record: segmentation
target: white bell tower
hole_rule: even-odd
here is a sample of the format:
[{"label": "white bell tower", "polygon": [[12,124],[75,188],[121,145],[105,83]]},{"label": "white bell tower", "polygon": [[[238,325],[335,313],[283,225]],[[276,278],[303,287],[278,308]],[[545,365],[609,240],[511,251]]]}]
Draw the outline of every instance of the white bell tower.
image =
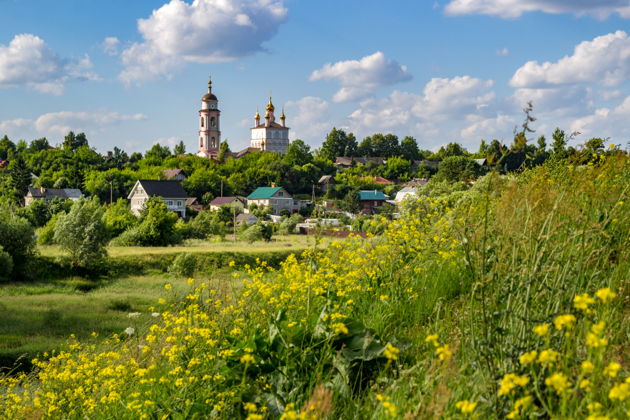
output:
[{"label": "white bell tower", "polygon": [[197,155],[202,157],[213,158],[217,157],[221,140],[220,123],[220,111],[218,108],[218,99],[212,92],[212,80],[208,81],[208,93],[202,97],[201,109],[199,112],[199,150]]}]

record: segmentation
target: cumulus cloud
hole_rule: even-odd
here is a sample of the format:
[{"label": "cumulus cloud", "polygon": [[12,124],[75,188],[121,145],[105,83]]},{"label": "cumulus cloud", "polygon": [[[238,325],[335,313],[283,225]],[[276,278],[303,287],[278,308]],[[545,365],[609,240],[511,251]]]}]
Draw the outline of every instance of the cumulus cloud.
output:
[{"label": "cumulus cloud", "polygon": [[600,83],[606,86],[616,86],[630,78],[630,39],[625,31],[617,31],[617,32],[597,37],[590,41],[583,41],[575,47],[573,55],[566,56],[554,63],[548,62],[540,64],[536,61],[529,61],[517,70],[510,81],[510,85],[514,87],[545,87],[576,83]]},{"label": "cumulus cloud", "polygon": [[114,37],[106,37],[101,44],[101,48],[105,54],[112,56],[118,55],[119,51],[120,40],[118,38]]},{"label": "cumulus cloud", "polygon": [[138,121],[148,119],[144,114],[121,114],[117,112],[85,112],[62,111],[43,114],[35,119],[19,119],[0,121],[0,133],[6,134],[11,136],[30,137],[37,135],[48,136],[52,137],[65,135],[70,131],[91,133],[103,131],[109,127],[114,126],[127,121]]},{"label": "cumulus cloud", "polygon": [[626,124],[630,116],[630,96],[627,96],[619,105],[613,108],[599,108],[589,115],[584,116],[573,121],[570,126],[572,132],[578,131],[582,134],[581,139],[588,139],[595,136],[602,138],[611,138],[613,143],[621,143],[626,142],[630,136],[630,125]]},{"label": "cumulus cloud", "polygon": [[460,137],[465,140],[469,140],[473,143],[482,139],[488,140],[497,138],[500,139],[504,139],[506,135],[510,135],[517,122],[513,116],[505,115],[500,114],[494,117],[486,118],[476,116],[472,116],[468,118],[469,125],[464,128],[460,131]]},{"label": "cumulus cloud", "polygon": [[8,45],[0,45],[0,87],[8,87],[27,86],[41,92],[60,96],[64,90],[64,84],[71,80],[99,80],[98,76],[86,70],[93,66],[88,56],[78,60],[61,57],[56,53],[39,37],[31,34],[21,34],[15,36]]},{"label": "cumulus cloud", "polygon": [[144,41],[130,45],[122,52],[121,58],[125,68],[118,77],[126,83],[135,83],[152,78],[169,77],[188,62],[205,63],[228,61],[253,54],[264,50],[262,44],[272,38],[277,32],[279,27],[287,19],[287,9],[283,7],[282,0],[236,0],[232,1],[216,0],[195,0],[190,4],[181,0],[173,0],[152,12],[150,17],[138,20],[138,29]]},{"label": "cumulus cloud", "polygon": [[505,47],[501,49],[496,51],[496,54],[500,56],[505,56],[509,55],[509,49],[506,47]]},{"label": "cumulus cloud", "polygon": [[474,118],[482,119],[496,117],[497,111],[496,96],[492,89],[494,81],[480,79],[465,75],[452,78],[434,78],[425,85],[422,94],[394,90],[388,97],[380,99],[369,99],[361,103],[359,108],[348,116],[352,130],[360,136],[388,130],[397,132],[403,135],[412,135],[421,141],[430,141],[434,143],[423,147],[435,146],[436,136],[452,140],[459,139],[464,124],[471,125]]},{"label": "cumulus cloud", "polygon": [[313,81],[335,79],[340,83],[341,89],[333,97],[333,102],[345,102],[363,99],[373,94],[377,88],[410,80],[413,76],[407,71],[407,67],[385,57],[381,51],[357,60],[340,61],[333,64],[328,62],[320,69],[313,71],[308,80]]},{"label": "cumulus cloud", "polygon": [[285,108],[287,119],[287,126],[291,127],[290,134],[292,140],[299,138],[305,141],[310,141],[311,145],[316,145],[318,139],[323,140],[327,132],[331,127],[330,103],[325,100],[318,97],[308,96],[294,101],[290,101],[286,103]]},{"label": "cumulus cloud", "polygon": [[445,7],[445,12],[450,15],[482,14],[496,16],[503,18],[516,18],[527,12],[538,11],[553,14],[571,13],[580,16],[589,14],[603,20],[612,14],[617,14],[624,18],[630,18],[630,5],[627,0],[503,0],[452,0]]}]

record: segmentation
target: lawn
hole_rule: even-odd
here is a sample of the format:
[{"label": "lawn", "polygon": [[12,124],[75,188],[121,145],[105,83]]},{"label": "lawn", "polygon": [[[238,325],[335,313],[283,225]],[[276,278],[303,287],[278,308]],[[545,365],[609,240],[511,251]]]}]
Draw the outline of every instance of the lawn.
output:
[{"label": "lawn", "polygon": [[[187,240],[182,245],[162,247],[107,247],[108,255],[114,257],[154,254],[169,254],[183,252],[197,253],[220,252],[261,252],[284,251],[293,249],[297,251],[309,248],[314,246],[316,242],[315,236],[299,235],[277,235],[269,242],[262,241],[251,243],[239,240],[235,241],[229,236],[222,240]],[[64,254],[57,245],[50,246],[44,245],[37,248],[42,256],[59,256]],[[325,237],[321,237],[319,246],[325,246],[331,242],[333,238]]]},{"label": "lawn", "polygon": [[[121,333],[129,326],[144,324],[150,321],[153,306],[159,297],[182,295],[189,287],[184,279],[162,275],[129,277],[112,280],[90,281],[79,278],[70,278],[59,281],[35,283],[15,283],[0,286],[0,367],[12,365],[15,360],[23,356],[24,368],[28,368],[30,360],[37,354],[61,348],[71,333],[84,340],[94,332],[102,336]],[[240,285],[231,277],[231,270],[224,269],[213,273],[212,280],[221,286],[225,293],[230,293],[231,287]],[[173,287],[172,291],[167,293],[164,288],[165,283],[171,283]],[[141,312],[138,317],[130,319],[128,313]]]}]

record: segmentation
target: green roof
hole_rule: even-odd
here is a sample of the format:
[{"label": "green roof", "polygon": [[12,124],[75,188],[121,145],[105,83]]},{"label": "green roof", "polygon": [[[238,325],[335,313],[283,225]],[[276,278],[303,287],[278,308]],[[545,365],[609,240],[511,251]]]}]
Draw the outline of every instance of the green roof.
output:
[{"label": "green roof", "polygon": [[247,198],[248,199],[268,199],[270,198],[279,191],[283,189],[282,187],[259,187],[251,193]]},{"label": "green roof", "polygon": [[361,201],[372,200],[387,200],[387,197],[383,192],[375,190],[371,190],[369,191],[359,191],[360,199]]}]

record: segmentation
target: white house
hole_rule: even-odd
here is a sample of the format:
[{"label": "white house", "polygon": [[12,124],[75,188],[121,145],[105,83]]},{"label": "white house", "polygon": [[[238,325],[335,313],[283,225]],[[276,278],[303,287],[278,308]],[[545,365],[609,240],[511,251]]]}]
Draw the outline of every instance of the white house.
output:
[{"label": "white house", "polygon": [[24,198],[25,200],[25,206],[27,206],[34,201],[44,199],[42,200],[49,201],[57,198],[64,199],[68,199],[76,201],[83,197],[81,190],[77,189],[62,189],[39,187],[40,188],[32,187],[28,187],[28,191]]},{"label": "white house", "polygon": [[409,198],[418,198],[418,193],[416,192],[416,188],[412,187],[406,187],[402,189],[396,194],[394,201],[397,203],[395,204],[400,204],[405,200]]},{"label": "white house", "polygon": [[186,217],[186,200],[188,197],[179,181],[161,180],[138,180],[127,197],[130,201],[131,210],[135,215],[139,215],[149,197],[155,196],[161,198],[164,202],[169,210],[174,212],[184,218]]}]

